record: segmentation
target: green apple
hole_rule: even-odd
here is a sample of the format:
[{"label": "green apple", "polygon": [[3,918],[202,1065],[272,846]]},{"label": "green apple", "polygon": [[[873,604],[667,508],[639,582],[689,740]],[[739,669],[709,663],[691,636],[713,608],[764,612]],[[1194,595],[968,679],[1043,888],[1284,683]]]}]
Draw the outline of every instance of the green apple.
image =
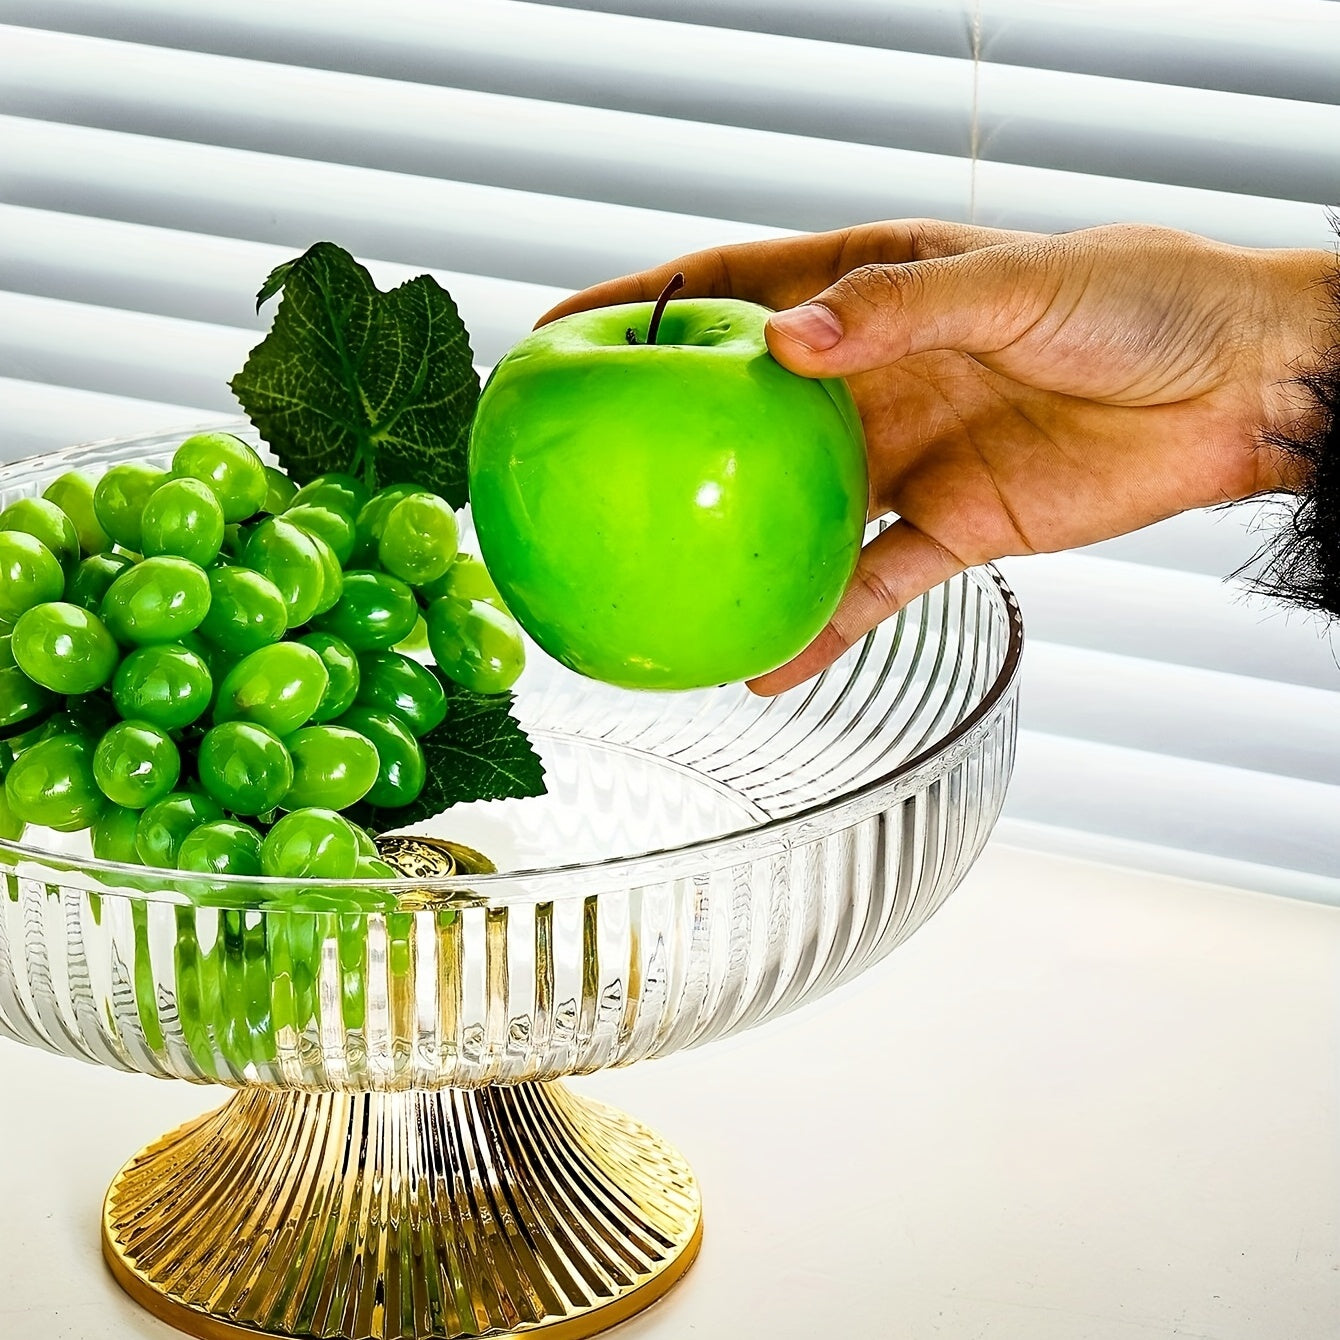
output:
[{"label": "green apple", "polygon": [[472,508],[482,554],[506,604],[541,648],[580,673],[627,688],[686,689],[741,680],[777,668],[806,646],[830,618],[854,569],[867,513],[867,462],[860,420],[845,382],[800,378],[772,359],[763,337],[768,308],[733,299],[686,299],[666,303],[606,307],[562,318],[526,336],[496,366],[483,391],[471,435],[469,466]]}]

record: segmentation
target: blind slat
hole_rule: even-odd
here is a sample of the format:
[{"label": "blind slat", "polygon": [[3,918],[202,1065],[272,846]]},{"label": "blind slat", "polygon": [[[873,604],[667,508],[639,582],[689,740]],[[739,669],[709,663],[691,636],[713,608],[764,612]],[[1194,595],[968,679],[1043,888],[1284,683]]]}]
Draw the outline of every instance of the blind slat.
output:
[{"label": "blind slat", "polygon": [[[270,326],[272,306],[257,314],[253,296],[273,267],[295,255],[295,249],[96,218],[0,205],[0,288],[26,294],[252,330],[258,335]],[[537,317],[561,299],[569,290],[445,270],[431,272],[453,296],[468,327],[476,360],[492,365],[532,326]],[[423,272],[424,268],[365,259],[376,283],[385,290]]]}]

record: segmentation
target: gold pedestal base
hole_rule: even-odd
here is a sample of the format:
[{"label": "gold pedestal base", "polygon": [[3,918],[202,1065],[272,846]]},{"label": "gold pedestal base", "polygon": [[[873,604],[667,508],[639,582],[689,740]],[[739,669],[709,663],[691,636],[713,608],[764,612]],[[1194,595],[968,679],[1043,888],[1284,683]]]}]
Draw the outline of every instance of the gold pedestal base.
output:
[{"label": "gold pedestal base", "polygon": [[701,1241],[700,1197],[693,1174],[677,1151],[623,1114],[551,1084],[477,1090],[359,1096],[249,1090],[141,1152],[116,1176],[104,1205],[103,1252],[117,1281],[137,1302],[178,1329],[206,1340],[267,1336],[363,1340],[458,1340],[539,1333],[540,1340],[580,1340],[623,1321],[663,1296],[691,1266]]}]

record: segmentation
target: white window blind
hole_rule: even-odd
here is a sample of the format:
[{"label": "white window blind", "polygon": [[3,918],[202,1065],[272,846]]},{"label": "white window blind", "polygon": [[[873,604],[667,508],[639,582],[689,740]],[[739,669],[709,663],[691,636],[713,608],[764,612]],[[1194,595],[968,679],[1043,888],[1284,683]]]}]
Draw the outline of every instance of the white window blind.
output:
[{"label": "white window blind", "polygon": [[[237,410],[225,386],[263,327],[251,297],[272,265],[321,237],[349,246],[386,283],[428,269],[457,297],[484,370],[565,291],[707,245],[879,218],[923,215],[1053,231],[1121,219],[1171,224],[1243,244],[1331,246],[1325,206],[1340,203],[1340,5],[1324,0],[1197,4],[1034,0],[597,0],[569,5],[505,0],[227,0],[0,0],[0,452],[9,458],[88,439],[182,424]],[[1274,609],[1221,579],[1250,555],[1270,523],[1257,506],[1186,516],[1084,552],[1005,563],[1030,630],[1019,766],[1003,833],[1015,839],[1285,893],[1340,901],[1340,670],[1333,647],[1308,620]]]}]

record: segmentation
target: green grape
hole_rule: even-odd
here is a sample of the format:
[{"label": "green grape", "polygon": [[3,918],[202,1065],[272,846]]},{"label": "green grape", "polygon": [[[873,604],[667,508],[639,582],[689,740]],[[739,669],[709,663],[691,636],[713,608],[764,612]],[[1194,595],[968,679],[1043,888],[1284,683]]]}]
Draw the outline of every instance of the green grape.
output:
[{"label": "green grape", "polygon": [[30,721],[44,712],[48,712],[54,708],[57,698],[47,689],[31,680],[17,665],[0,668],[0,731]]},{"label": "green grape", "polygon": [[82,736],[65,734],[42,740],[30,746],[16,759],[5,780],[6,795],[13,814],[24,822],[64,832],[73,832],[91,826],[107,803],[94,778],[92,763],[94,748],[91,741]]},{"label": "green grape", "polygon": [[372,836],[360,825],[351,823],[359,845],[360,856],[378,857],[380,853]]},{"label": "green grape", "polygon": [[207,793],[226,809],[240,815],[260,815],[277,806],[292,786],[294,764],[284,743],[269,730],[252,722],[229,721],[214,726],[204,736],[198,748],[197,767],[199,778]]},{"label": "green grape", "polygon": [[214,722],[241,720],[255,722],[282,737],[308,722],[330,683],[323,659],[317,651],[297,641],[285,641],[260,648],[237,662],[222,681],[214,707]]},{"label": "green grape", "polygon": [[377,779],[364,798],[377,808],[394,808],[410,804],[422,791],[426,777],[426,765],[422,749],[406,724],[395,714],[378,709],[354,705],[336,724],[361,734],[371,741],[377,751],[379,762]]},{"label": "green grape", "polygon": [[252,827],[245,823],[225,819],[208,821],[193,829],[182,842],[176,854],[177,869],[196,873],[238,876],[258,876],[262,873],[261,858],[262,836]]},{"label": "green grape", "polygon": [[146,556],[173,555],[188,559],[202,567],[207,567],[220,553],[224,538],[225,525],[220,504],[209,486],[195,478],[174,478],[164,482],[149,499],[142,520],[142,551]]},{"label": "green grape", "polygon": [[144,720],[166,731],[178,730],[198,720],[208,708],[213,695],[213,679],[206,661],[188,646],[167,644],[142,647],[131,652],[116,669],[112,683],[112,696],[116,709],[123,718]]},{"label": "green grape", "polygon": [[355,878],[374,880],[388,880],[404,878],[399,871],[379,857],[362,855],[359,859],[355,871]]},{"label": "green grape", "polygon": [[340,599],[343,591],[344,574],[339,558],[329,544],[317,534],[310,534],[309,538],[315,547],[321,564],[322,584],[320,596],[313,615],[322,615],[332,608]]},{"label": "green grape", "polygon": [[119,574],[136,565],[134,560],[125,554],[118,552],[104,552],[91,555],[79,563],[70,577],[65,593],[66,600],[94,613],[100,609],[107,590]]},{"label": "green grape", "polygon": [[405,654],[429,652],[426,621],[420,615],[416,620],[414,627],[405,639],[393,645],[392,650]]},{"label": "green grape", "polygon": [[281,802],[281,809],[295,810],[315,806],[341,811],[365,796],[377,779],[380,766],[379,754],[372,742],[357,732],[341,726],[321,725],[304,728],[289,736],[285,741],[293,759],[294,777],[290,790]]},{"label": "green grape", "polygon": [[0,839],[8,841],[17,841],[21,839],[26,825],[15,813],[10,804],[5,786],[0,786]]},{"label": "green grape", "polygon": [[300,504],[285,510],[283,519],[308,534],[324,540],[334,553],[341,566],[349,561],[355,549],[355,533],[353,521],[345,515],[330,508],[311,504]]},{"label": "green grape", "polygon": [[372,571],[345,572],[343,593],[338,603],[317,621],[321,631],[329,632],[342,639],[356,652],[386,649],[403,640],[412,630],[419,615],[419,607],[409,586],[395,577]]},{"label": "green grape", "polygon": [[159,556],[145,559],[116,578],[104,598],[101,610],[102,619],[117,641],[123,644],[143,645],[174,641],[198,627],[208,611],[211,601],[210,581],[202,568],[186,559],[172,556]]},{"label": "green grape", "polygon": [[455,514],[445,500],[427,491],[410,495],[395,503],[385,515],[378,543],[378,556],[383,568],[415,586],[444,576],[458,554],[458,528]]},{"label": "green grape", "polygon": [[67,695],[89,693],[104,686],[112,677],[120,658],[120,648],[99,617],[77,605],[64,602],[49,602],[29,608],[16,622],[12,636],[12,650],[15,661],[29,678],[54,692]]},{"label": "green grape", "polygon": [[290,504],[290,508],[309,505],[325,508],[339,513],[353,522],[370,499],[370,491],[359,479],[347,473],[333,472],[316,477],[300,488]]},{"label": "green grape", "polygon": [[269,489],[269,481],[263,461],[249,445],[233,435],[221,432],[196,434],[180,444],[173,456],[171,469],[173,476],[198,479],[212,489],[222,509],[226,524],[243,521],[259,512],[265,504]]},{"label": "green grape", "polygon": [[60,600],[64,592],[65,578],[60,562],[39,539],[25,531],[0,531],[0,621],[12,625],[26,610],[39,603]]},{"label": "green grape", "polygon": [[287,629],[288,608],[281,592],[268,577],[244,567],[212,568],[208,575],[211,597],[210,606],[198,630],[203,639],[216,646],[243,654],[280,640]]},{"label": "green grape", "polygon": [[283,512],[292,502],[298,490],[296,483],[281,470],[268,465],[264,467],[267,484],[267,493],[262,509],[265,513],[276,514]]},{"label": "green grape", "polygon": [[360,672],[358,658],[350,647],[340,639],[328,633],[314,632],[300,636],[297,641],[315,651],[320,656],[328,675],[327,687],[311,717],[314,722],[325,723],[341,715],[354,701],[359,685]]},{"label": "green grape", "polygon": [[444,673],[463,687],[480,694],[497,694],[510,689],[519,677],[525,665],[525,652],[519,628],[510,615],[481,600],[460,601],[443,597],[429,605],[426,617],[430,647],[435,661]]},{"label": "green grape", "polygon": [[288,813],[276,823],[264,840],[261,851],[262,868],[266,876],[290,879],[342,880],[354,877],[359,857],[357,838],[350,823],[332,810],[323,808],[305,808]]},{"label": "green grape", "polygon": [[126,864],[143,864],[137,848],[136,837],[142,813],[138,810],[109,803],[93,824],[91,832],[93,854],[97,859]]},{"label": "green grape", "polygon": [[21,497],[0,511],[0,531],[15,531],[28,533],[43,543],[61,565],[63,572],[68,574],[78,564],[80,557],[80,542],[74,523],[57,504],[44,498]]},{"label": "green grape", "polygon": [[180,845],[189,833],[203,823],[224,818],[223,811],[214,798],[194,791],[177,791],[149,806],[142,813],[136,832],[136,849],[144,865],[169,869],[175,867]]},{"label": "green grape", "polygon": [[94,491],[94,504],[96,519],[111,539],[117,544],[135,553],[141,553],[142,537],[141,520],[150,496],[167,477],[166,471],[141,463],[125,462],[112,467],[99,479]]},{"label": "green grape", "polygon": [[418,587],[422,597],[429,602],[438,598],[447,597],[463,601],[482,600],[506,612],[506,607],[484,562],[479,558],[469,554],[460,554],[443,577]]},{"label": "green grape", "polygon": [[295,628],[307,623],[315,613],[325,593],[326,577],[323,559],[313,538],[281,518],[270,517],[256,526],[246,540],[240,559],[243,564],[269,578],[280,592],[285,602],[287,628]]},{"label": "green grape", "polygon": [[81,551],[85,554],[99,554],[111,548],[111,539],[97,518],[94,500],[94,484],[86,475],[72,471],[61,475],[47,486],[42,496],[57,505],[74,523]]},{"label": "green grape", "polygon": [[370,564],[376,560],[378,545],[386,516],[394,505],[403,498],[423,491],[420,485],[403,483],[389,486],[376,493],[365,503],[356,516],[356,541],[355,560],[361,565]]},{"label": "green grape", "polygon": [[423,665],[395,651],[365,653],[359,658],[360,684],[355,701],[361,705],[395,713],[409,728],[415,736],[423,736],[440,724],[445,719],[447,707],[444,689],[435,675]]},{"label": "green grape", "polygon": [[134,809],[142,810],[172,792],[180,777],[181,761],[176,745],[165,732],[147,722],[139,721],[123,721],[108,729],[96,747],[93,762],[94,776],[104,795],[115,804]]}]

